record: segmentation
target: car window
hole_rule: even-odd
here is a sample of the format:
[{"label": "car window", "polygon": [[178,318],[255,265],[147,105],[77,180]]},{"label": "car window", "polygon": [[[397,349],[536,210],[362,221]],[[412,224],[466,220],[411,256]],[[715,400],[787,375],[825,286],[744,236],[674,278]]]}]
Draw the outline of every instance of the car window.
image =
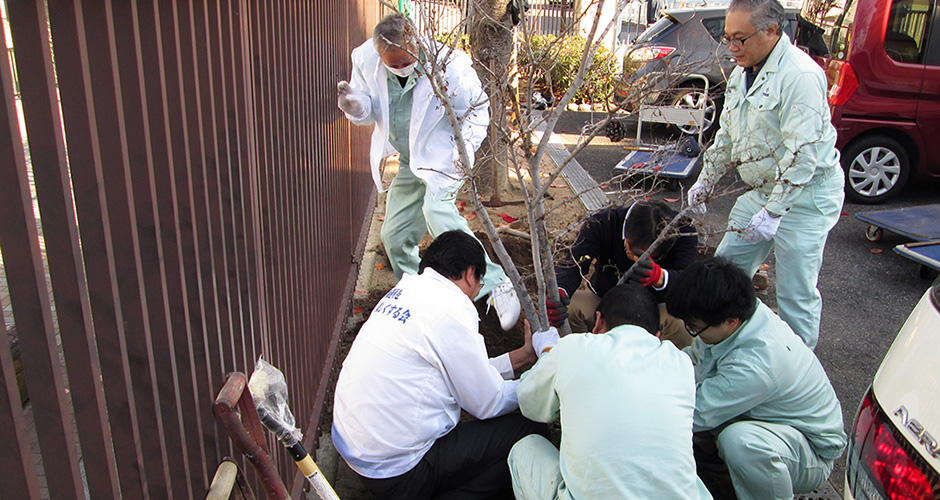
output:
[{"label": "car window", "polygon": [[890,8],[884,43],[885,50],[889,57],[899,62],[912,63],[922,63],[925,50],[925,41],[929,30],[932,2],[928,0],[895,0]]},{"label": "car window", "polygon": [[670,16],[667,15],[663,16],[639,35],[635,42],[638,43],[653,41],[669,32],[675,26],[676,26],[680,23]]},{"label": "car window", "polygon": [[[844,61],[848,54],[848,46],[851,39],[852,31],[856,9],[858,4],[858,0],[845,0],[845,4],[841,8],[833,7],[832,9],[837,15],[831,27],[826,29],[826,34],[829,44],[829,50],[832,58]],[[821,17],[818,19],[809,18],[821,26],[827,25]],[[821,16],[826,13],[820,13]]]},{"label": "car window", "polygon": [[721,38],[724,34],[724,26],[725,20],[723,16],[722,17],[718,17],[703,19],[701,21],[705,28],[715,41],[720,43]]},{"label": "car window", "polygon": [[[723,16],[703,19],[701,21],[704,27],[716,42],[721,42],[721,38],[724,34],[724,27],[725,19],[723,15]],[[788,15],[783,27],[783,31],[793,40],[797,21],[797,19]]]}]

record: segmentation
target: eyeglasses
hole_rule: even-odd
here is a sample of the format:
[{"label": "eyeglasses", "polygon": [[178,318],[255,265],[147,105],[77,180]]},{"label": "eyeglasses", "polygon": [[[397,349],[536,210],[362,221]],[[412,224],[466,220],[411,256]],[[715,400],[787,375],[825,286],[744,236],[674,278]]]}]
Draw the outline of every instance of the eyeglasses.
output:
[{"label": "eyeglasses", "polygon": [[760,32],[759,30],[743,38],[730,38],[726,35],[721,36],[721,42],[727,45],[733,46],[739,48],[743,47],[744,43],[750,38]]},{"label": "eyeglasses", "polygon": [[697,337],[702,333],[709,328],[710,328],[714,325],[707,325],[700,329],[701,330],[696,331],[689,326],[689,322],[685,322],[685,325],[686,329],[690,336],[695,337]]}]

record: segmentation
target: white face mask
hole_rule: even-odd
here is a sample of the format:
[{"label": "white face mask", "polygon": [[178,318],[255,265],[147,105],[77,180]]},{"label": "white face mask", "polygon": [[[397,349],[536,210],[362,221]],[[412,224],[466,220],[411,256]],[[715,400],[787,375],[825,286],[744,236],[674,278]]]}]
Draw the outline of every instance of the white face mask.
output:
[{"label": "white face mask", "polygon": [[414,71],[417,65],[417,60],[411,64],[402,68],[393,68],[386,65],[387,70],[393,74],[400,77],[407,77],[411,75]]}]

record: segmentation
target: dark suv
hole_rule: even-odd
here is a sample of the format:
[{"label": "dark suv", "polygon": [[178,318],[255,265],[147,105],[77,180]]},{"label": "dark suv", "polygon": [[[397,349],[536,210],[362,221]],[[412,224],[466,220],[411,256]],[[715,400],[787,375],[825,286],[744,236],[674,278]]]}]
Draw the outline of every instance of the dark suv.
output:
[{"label": "dark suv", "polygon": [[[725,82],[735,65],[729,50],[720,40],[724,33],[724,22],[727,6],[673,9],[665,10],[659,19],[640,34],[628,49],[624,64],[625,79],[637,85],[647,85],[653,90],[642,98],[646,101],[660,105],[666,104],[681,107],[699,107],[704,97],[703,82],[697,75],[702,75],[710,81],[704,124],[706,134],[717,129],[717,118],[721,110]],[[792,40],[796,31],[798,10],[787,9],[784,30]],[[698,134],[698,128],[694,126],[682,126],[681,130],[688,134]]]}]

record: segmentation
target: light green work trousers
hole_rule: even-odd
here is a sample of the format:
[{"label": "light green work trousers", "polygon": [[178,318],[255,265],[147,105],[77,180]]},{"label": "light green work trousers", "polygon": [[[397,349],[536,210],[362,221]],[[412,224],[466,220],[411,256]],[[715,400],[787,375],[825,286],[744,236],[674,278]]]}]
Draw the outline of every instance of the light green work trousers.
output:
[{"label": "light green work trousers", "polygon": [[818,488],[828,477],[834,464],[832,459],[823,459],[816,454],[803,434],[791,426],[759,421],[739,421],[730,425],[720,432],[717,439],[719,455],[727,465],[738,500],[752,500],[792,499],[795,493],[806,493]]},{"label": "light green work trousers", "polygon": [[844,181],[841,169],[833,168],[829,174],[805,188],[789,212],[783,216],[776,234],[771,240],[752,243],[745,241],[740,230],[747,226],[753,216],[767,204],[767,197],[756,190],[749,191],[738,198],[730,214],[728,228],[716,251],[716,255],[726,258],[743,269],[752,278],[773,248],[776,256],[776,291],[779,315],[804,342],[812,350],[817,344],[822,306],[822,299],[816,285],[823,258],[823,252],[829,232],[839,220],[844,194]]},{"label": "light green work trousers", "polygon": [[[413,174],[406,162],[402,162],[398,173],[392,182],[387,193],[385,218],[381,231],[381,237],[395,275],[398,280],[405,274],[417,274],[419,263],[419,243],[428,231],[435,238],[441,233],[451,230],[460,230],[472,234],[467,221],[460,213],[455,204],[456,195],[461,185],[459,182],[432,196],[425,183]],[[486,255],[486,269],[483,288],[477,298],[486,297],[492,290],[506,279],[505,272]]]},{"label": "light green work trousers", "polygon": [[565,483],[560,470],[560,457],[559,450],[550,442],[542,436],[533,434],[525,437],[520,440],[512,447],[507,460],[509,465],[514,495],[516,500],[553,500],[558,498],[558,488],[565,489]]}]

